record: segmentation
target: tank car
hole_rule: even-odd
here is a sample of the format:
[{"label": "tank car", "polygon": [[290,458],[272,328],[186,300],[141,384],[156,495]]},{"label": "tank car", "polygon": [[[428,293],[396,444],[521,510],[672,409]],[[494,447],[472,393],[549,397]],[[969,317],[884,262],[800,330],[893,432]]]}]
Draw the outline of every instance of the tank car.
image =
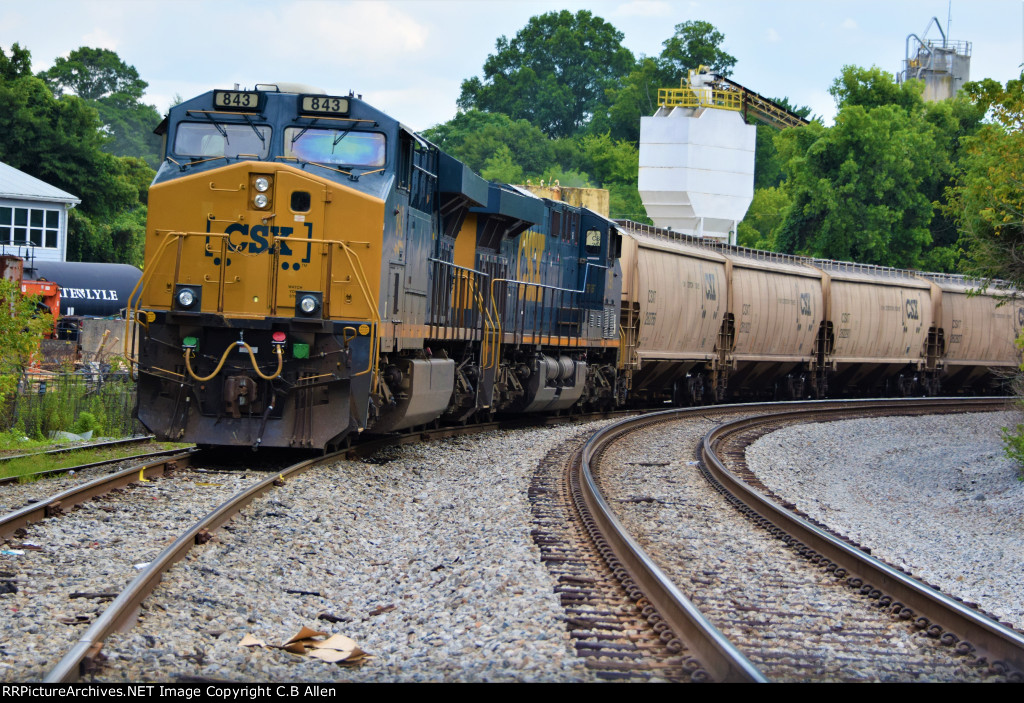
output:
[{"label": "tank car", "polygon": [[461,421],[479,413],[560,411],[578,403],[610,404],[615,400],[619,297],[618,236],[615,224],[593,212],[538,198],[511,187],[487,182],[394,119],[353,95],[328,95],[317,89],[289,84],[267,84],[251,90],[213,90],[173,107],[157,131],[165,136],[165,158],[150,189],[144,272],[133,307],[139,326],[139,419],[159,437],[216,445],[334,448],[357,432],[392,432],[444,420]]}]

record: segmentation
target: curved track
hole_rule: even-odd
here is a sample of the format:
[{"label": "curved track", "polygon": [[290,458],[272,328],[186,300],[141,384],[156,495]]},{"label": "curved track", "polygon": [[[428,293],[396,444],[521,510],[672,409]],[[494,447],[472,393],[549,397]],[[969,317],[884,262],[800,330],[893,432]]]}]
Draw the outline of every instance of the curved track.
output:
[{"label": "curved track", "polygon": [[[874,559],[785,510],[742,484],[721,467],[715,466],[716,482],[727,484],[736,496],[727,498],[737,505],[749,500],[754,507],[740,506],[740,510],[751,513],[756,523],[784,541],[804,559],[833,574],[842,575],[846,585],[871,598],[895,618],[915,618],[915,625],[944,644],[957,645],[951,651],[953,657],[972,659],[971,667],[979,667],[997,676],[1018,677],[1024,645],[1020,635]],[[672,592],[676,589],[629,536],[606,538],[631,579],[708,672],[714,680],[731,680],[740,672],[750,680],[764,680],[765,676],[721,643],[726,639],[690,613],[695,609]],[[1005,401],[988,399],[970,400],[959,398],[934,401],[889,401],[834,403],[785,404],[783,412],[796,422],[823,418],[822,413],[893,414],[982,410]],[[623,422],[609,428],[588,443],[587,464],[619,437],[649,423],[666,422],[690,415],[710,415],[707,408],[688,411],[670,411]],[[712,432],[706,440],[709,465],[716,462],[711,449],[729,431],[723,427]],[[732,406],[729,410],[763,415],[763,408],[776,406]],[[749,432],[755,421],[748,418],[731,424]],[[616,518],[603,517],[613,532]],[[587,499],[598,505],[602,501],[595,497]],[[597,509],[608,513],[607,504]],[[728,409],[715,408],[714,414]]]},{"label": "curved track", "polygon": [[[956,650],[957,654],[974,656],[978,665],[989,665],[994,672],[1019,680],[1024,669],[1024,636],[886,564],[839,537],[795,514],[740,477],[745,465],[742,461],[742,449],[729,441],[746,434],[742,447],[752,438],[786,423],[828,420],[848,416],[848,412],[810,408],[785,411],[723,424],[706,435],[701,448],[701,458],[708,472],[732,497],[734,504],[756,523],[768,530],[806,560],[844,580],[847,586],[877,602],[880,609],[901,620],[913,620],[914,626]],[[858,411],[858,415],[879,414],[980,411],[1001,408],[1002,401],[987,399],[937,399],[926,401],[916,401],[898,410],[886,406],[869,412]]]}]

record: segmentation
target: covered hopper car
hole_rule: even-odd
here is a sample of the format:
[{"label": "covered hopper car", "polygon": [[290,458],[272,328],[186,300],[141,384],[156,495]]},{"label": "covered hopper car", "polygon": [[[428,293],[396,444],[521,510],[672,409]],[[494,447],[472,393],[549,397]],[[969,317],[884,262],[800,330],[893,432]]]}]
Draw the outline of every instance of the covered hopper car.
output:
[{"label": "covered hopper car", "polygon": [[[639,403],[698,403],[738,396],[804,397],[846,392],[933,392],[981,387],[993,383],[991,367],[1011,369],[1019,362],[1012,341],[1021,330],[1017,306],[996,307],[992,297],[966,298],[967,282],[720,247],[630,222],[613,222],[590,210],[540,198],[514,186],[488,182],[412,131],[353,95],[328,95],[308,87],[275,83],[250,90],[214,90],[174,106],[158,130],[165,138],[165,157],[150,191],[144,275],[132,304],[139,331],[139,419],[159,437],[219,445],[333,448],[359,432],[382,433],[503,413],[542,413]],[[975,352],[973,335],[987,336]]]}]

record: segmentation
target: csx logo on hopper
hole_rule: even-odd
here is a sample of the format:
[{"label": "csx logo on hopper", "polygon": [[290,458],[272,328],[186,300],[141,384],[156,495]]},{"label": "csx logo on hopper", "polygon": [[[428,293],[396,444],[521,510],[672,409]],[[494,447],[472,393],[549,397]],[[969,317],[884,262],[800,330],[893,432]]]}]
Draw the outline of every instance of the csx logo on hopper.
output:
[{"label": "csx logo on hopper", "polygon": [[[303,247],[299,246],[300,254],[304,253],[303,258],[298,261],[283,261],[285,257],[291,258],[295,256],[292,246],[298,243],[294,239],[290,242],[279,240],[275,242],[275,238],[292,236],[295,228],[264,225],[252,225],[237,223],[232,223],[225,228],[224,232],[227,236],[227,249],[230,254],[234,252],[251,255],[259,254],[264,252],[273,253],[275,244],[279,244],[282,270],[298,270],[302,264],[310,263],[312,246],[311,242],[307,242],[302,253]],[[211,245],[211,238],[208,237],[205,249],[205,256],[214,258],[214,265],[220,265],[220,258],[217,253],[219,247]],[[313,224],[305,222],[307,239],[312,239]],[[232,265],[229,257],[224,265]],[[208,222],[207,231],[210,231]]]}]

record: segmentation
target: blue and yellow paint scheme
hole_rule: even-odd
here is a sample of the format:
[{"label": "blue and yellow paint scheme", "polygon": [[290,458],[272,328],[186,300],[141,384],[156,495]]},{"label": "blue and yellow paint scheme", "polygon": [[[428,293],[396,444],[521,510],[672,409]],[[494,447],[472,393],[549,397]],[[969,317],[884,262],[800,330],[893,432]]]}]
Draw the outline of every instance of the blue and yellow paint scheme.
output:
[{"label": "blue and yellow paint scheme", "polygon": [[157,131],[165,136],[165,159],[150,190],[144,274],[131,304],[139,327],[139,419],[160,437],[213,445],[331,448],[357,432],[388,432],[480,413],[564,409],[581,403],[612,403],[619,314],[618,235],[614,223],[587,210],[545,200],[513,187],[484,181],[455,159],[356,96],[329,96],[311,88],[262,84],[254,90],[211,91],[173,107]]}]

